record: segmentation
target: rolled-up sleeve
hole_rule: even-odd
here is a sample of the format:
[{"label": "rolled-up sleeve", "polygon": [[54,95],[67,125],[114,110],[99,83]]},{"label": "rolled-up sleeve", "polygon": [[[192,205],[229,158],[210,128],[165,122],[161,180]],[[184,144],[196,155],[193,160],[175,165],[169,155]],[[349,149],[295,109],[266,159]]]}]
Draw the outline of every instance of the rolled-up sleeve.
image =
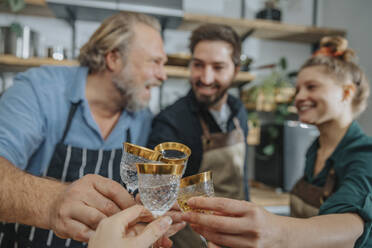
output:
[{"label": "rolled-up sleeve", "polygon": [[43,140],[44,132],[44,127],[40,104],[37,96],[32,86],[22,74],[20,74],[15,78],[13,86],[6,91],[0,99],[0,156],[2,156],[21,169],[25,169],[26,166],[29,159]]},{"label": "rolled-up sleeve", "polygon": [[364,231],[361,237],[357,241],[355,247],[365,247],[371,234],[372,222],[372,170],[371,168],[372,156],[364,154],[359,157],[358,159],[351,162],[346,166],[347,168],[344,178],[341,178],[340,186],[336,192],[324,202],[320,209],[320,214],[343,213],[357,213],[364,221]]}]

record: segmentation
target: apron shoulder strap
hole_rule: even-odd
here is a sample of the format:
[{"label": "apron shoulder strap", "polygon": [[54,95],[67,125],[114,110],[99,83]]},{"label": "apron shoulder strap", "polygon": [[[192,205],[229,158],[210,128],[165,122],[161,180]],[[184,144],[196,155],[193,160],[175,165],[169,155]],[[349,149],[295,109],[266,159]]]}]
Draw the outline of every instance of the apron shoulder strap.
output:
[{"label": "apron shoulder strap", "polygon": [[237,129],[241,129],[240,123],[237,117],[234,117],[233,120],[234,124],[236,128]]},{"label": "apron shoulder strap", "polygon": [[208,126],[207,125],[207,124],[201,115],[199,113],[198,117],[199,115],[199,118],[203,132],[203,135],[207,138],[209,139],[211,137]]},{"label": "apron shoulder strap", "polygon": [[60,142],[63,143],[66,137],[71,125],[71,123],[75,113],[76,113],[77,108],[80,104],[83,101],[81,100],[77,101],[79,102],[73,103],[72,103],[70,108],[68,117],[63,134],[62,138]]},{"label": "apron shoulder strap", "polygon": [[323,194],[324,198],[327,199],[333,192],[335,187],[336,181],[336,177],[334,168],[332,167],[329,172],[327,178],[326,182],[323,189],[324,189]]}]

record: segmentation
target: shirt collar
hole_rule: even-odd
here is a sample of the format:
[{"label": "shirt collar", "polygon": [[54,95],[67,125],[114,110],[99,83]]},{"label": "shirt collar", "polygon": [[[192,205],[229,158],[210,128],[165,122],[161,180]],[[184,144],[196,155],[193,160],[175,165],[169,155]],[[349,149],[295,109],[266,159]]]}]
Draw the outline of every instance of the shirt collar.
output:
[{"label": "shirt collar", "polygon": [[72,103],[76,103],[80,101],[85,99],[85,89],[87,78],[88,72],[88,68],[86,67],[78,67],[75,73],[71,75],[68,89],[66,92],[67,97]]},{"label": "shirt collar", "polygon": [[342,139],[337,146],[335,150],[332,154],[330,158],[330,159],[335,160],[344,149],[347,146],[351,143],[360,138],[364,136],[364,134],[361,128],[357,122],[358,121],[353,121],[349,127],[347,131]]},{"label": "shirt collar", "polygon": [[[346,146],[350,143],[359,138],[363,136],[364,134],[362,130],[357,121],[353,121],[349,127],[343,138],[341,140],[332,154],[329,158],[329,159],[333,161],[338,157],[340,152],[342,152],[345,147]],[[319,138],[317,138],[312,144],[309,148],[306,154],[306,156],[308,159],[313,157],[317,155],[317,151],[319,147]]]}]

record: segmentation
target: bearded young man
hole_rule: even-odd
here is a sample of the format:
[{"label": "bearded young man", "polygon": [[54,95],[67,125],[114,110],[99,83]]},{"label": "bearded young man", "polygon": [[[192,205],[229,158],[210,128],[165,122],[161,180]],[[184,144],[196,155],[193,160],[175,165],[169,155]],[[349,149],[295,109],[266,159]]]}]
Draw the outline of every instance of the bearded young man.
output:
[{"label": "bearded young man", "polygon": [[[87,242],[101,220],[135,204],[134,200],[120,184],[119,168],[121,156],[122,142],[126,140],[139,145],[146,145],[152,117],[147,107],[150,97],[150,87],[159,85],[166,77],[164,66],[166,59],[158,21],[151,17],[142,14],[128,13],[120,13],[105,20],[82,48],[79,57],[80,67],[44,67],[32,69],[16,76],[14,86],[6,91],[0,100],[0,220],[8,222],[0,225],[0,247],[85,247],[83,243],[77,241]],[[13,224],[17,222],[27,225]]]},{"label": "bearded young man", "polygon": [[[188,94],[160,113],[154,118],[148,145],[152,147],[162,142],[170,141],[183,143],[191,148],[192,152],[187,165],[185,176],[191,175],[210,170],[213,172],[213,178],[216,196],[221,196],[235,199],[248,200],[248,187],[244,187],[244,179],[246,164],[247,146],[245,142],[248,130],[247,123],[247,113],[242,103],[227,92],[239,70],[241,47],[240,38],[232,28],[224,25],[206,24],[193,31],[190,40],[190,48],[192,55],[190,67],[191,74],[190,83],[192,88]],[[189,229],[185,229],[174,236],[175,247],[201,247],[200,237]]]}]

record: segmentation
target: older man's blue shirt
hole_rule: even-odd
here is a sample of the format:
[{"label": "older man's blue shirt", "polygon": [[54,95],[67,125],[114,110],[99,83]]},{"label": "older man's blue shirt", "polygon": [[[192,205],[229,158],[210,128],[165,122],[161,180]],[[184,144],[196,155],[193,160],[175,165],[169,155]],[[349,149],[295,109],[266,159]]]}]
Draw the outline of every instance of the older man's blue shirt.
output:
[{"label": "older man's blue shirt", "polygon": [[71,104],[76,102],[81,101],[73,119],[70,130],[64,142],[69,145],[87,149],[108,150],[121,148],[126,138],[128,127],[131,135],[131,142],[140,145],[146,145],[151,125],[152,115],[148,109],[133,113],[123,110],[118,122],[105,141],[101,135],[99,128],[92,115],[85,94],[85,88],[88,69],[84,67],[48,67],[31,69],[16,76],[12,87],[8,89],[0,99],[0,155],[18,167],[39,176],[47,167],[52,156],[55,146],[60,140],[63,134]]}]

